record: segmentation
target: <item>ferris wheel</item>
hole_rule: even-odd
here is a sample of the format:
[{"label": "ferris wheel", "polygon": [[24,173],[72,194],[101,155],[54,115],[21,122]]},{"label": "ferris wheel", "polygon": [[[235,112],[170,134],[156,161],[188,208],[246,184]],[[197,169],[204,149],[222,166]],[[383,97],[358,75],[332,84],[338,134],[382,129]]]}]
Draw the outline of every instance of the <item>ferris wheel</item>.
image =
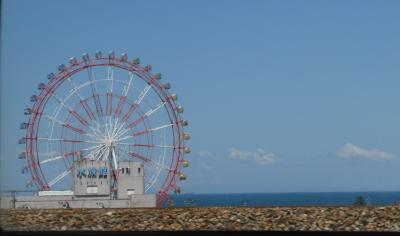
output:
[{"label": "ferris wheel", "polygon": [[184,107],[176,105],[177,95],[169,93],[170,83],[161,83],[161,73],[151,74],[151,65],[141,66],[139,58],[129,61],[125,53],[117,58],[112,50],[105,56],[98,50],[93,58],[86,53],[81,60],[70,58],[68,67],[63,64],[58,66],[58,73],[52,73],[47,76],[48,82],[37,85],[41,93],[29,97],[34,106],[25,109],[24,114],[30,117],[28,122],[22,122],[20,128],[26,130],[26,136],[19,139],[19,143],[25,145],[25,150],[19,154],[19,159],[26,159],[27,165],[22,168],[22,173],[30,173],[32,177],[27,183],[27,187],[35,186],[40,190],[64,190],[72,185],[73,161],[78,158],[85,158],[97,160],[106,160],[110,162],[114,178],[118,178],[118,162],[123,161],[134,161],[143,163],[144,169],[145,193],[157,193],[163,202],[172,190],[180,194],[179,182],[186,179],[185,174],[181,171],[182,167],[188,167],[190,163],[183,157],[192,150],[184,144],[191,136],[182,128],[188,125],[188,121],[180,118]]}]

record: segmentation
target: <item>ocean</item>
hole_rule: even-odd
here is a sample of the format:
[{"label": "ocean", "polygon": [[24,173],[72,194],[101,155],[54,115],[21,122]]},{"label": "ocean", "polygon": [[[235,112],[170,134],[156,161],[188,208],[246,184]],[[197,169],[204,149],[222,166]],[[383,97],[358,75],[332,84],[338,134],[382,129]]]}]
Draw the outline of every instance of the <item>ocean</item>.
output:
[{"label": "ocean", "polygon": [[215,194],[188,194],[172,195],[171,198],[175,207],[190,206],[348,206],[353,204],[358,196],[363,196],[367,204],[376,206],[387,205],[400,204],[400,191],[394,192],[317,192],[313,193],[309,192],[305,193],[249,193]]}]

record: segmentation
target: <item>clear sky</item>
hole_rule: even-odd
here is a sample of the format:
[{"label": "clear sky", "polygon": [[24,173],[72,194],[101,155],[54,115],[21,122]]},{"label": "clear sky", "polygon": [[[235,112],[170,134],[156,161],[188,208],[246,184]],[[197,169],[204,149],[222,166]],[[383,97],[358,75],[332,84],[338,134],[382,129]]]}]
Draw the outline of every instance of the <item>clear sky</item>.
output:
[{"label": "clear sky", "polygon": [[189,178],[182,186],[182,192],[207,193],[240,192],[355,191],[400,190],[400,1],[246,1],[242,0],[160,1],[85,1],[3,0],[1,12],[1,177],[2,189],[23,189],[27,177],[19,173],[24,162],[17,159],[18,146],[17,139],[25,134],[19,129],[19,124],[27,118],[23,113],[24,108],[32,106],[29,96],[37,93],[37,83],[46,82],[47,73],[54,72],[60,63],[66,63],[70,56],[81,57],[82,53],[113,50],[118,54],[126,51],[130,58],[140,57],[143,64],[151,64],[172,86],[171,90],[179,95],[179,103],[185,107],[184,117],[191,123],[186,130],[192,134],[190,144],[193,151],[188,157],[192,166],[184,171]]}]

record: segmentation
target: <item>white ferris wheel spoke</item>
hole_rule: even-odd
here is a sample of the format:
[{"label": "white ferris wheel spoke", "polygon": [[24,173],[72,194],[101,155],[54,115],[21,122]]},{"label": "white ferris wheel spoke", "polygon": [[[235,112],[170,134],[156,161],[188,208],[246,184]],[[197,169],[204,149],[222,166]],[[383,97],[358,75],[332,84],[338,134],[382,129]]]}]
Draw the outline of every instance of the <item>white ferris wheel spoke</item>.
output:
[{"label": "white ferris wheel spoke", "polygon": [[[126,136],[121,138],[117,139],[117,141],[122,141],[133,137],[142,135],[147,133],[152,132],[166,128],[170,127],[174,125],[172,122],[171,124],[161,125],[161,126],[150,129],[137,132],[135,134]],[[126,130],[122,133],[122,135],[126,133],[126,132],[130,130],[128,129]]]},{"label": "white ferris wheel spoke", "polygon": [[148,117],[155,112],[161,108],[167,103],[165,102],[161,102],[161,103],[156,106],[156,107],[151,109],[145,113],[145,116]]},{"label": "white ferris wheel spoke", "polygon": [[125,122],[121,122],[121,123],[118,128],[118,125],[117,128],[115,130],[114,137],[118,137],[116,138],[120,137],[121,133],[121,131],[125,125]]},{"label": "white ferris wheel spoke", "polygon": [[125,84],[123,91],[123,96],[125,96],[126,97],[130,89],[134,75],[134,73],[130,72],[129,73],[129,79],[128,84]]},{"label": "white ferris wheel spoke", "polygon": [[57,160],[65,158],[72,156],[73,156],[79,153],[81,151],[73,151],[75,152],[65,153],[65,154],[54,157],[41,161],[40,164],[43,164],[51,162]]},{"label": "white ferris wheel spoke", "polygon": [[47,184],[49,185],[47,186],[51,187],[55,184],[62,180],[65,177],[72,172],[70,171],[72,170],[67,170],[65,171],[59,175],[57,176]]},{"label": "white ferris wheel spoke", "polygon": [[151,88],[151,85],[148,85],[148,83],[140,94],[138,98],[135,102],[135,104],[139,105],[147,94]]},{"label": "white ferris wheel spoke", "polygon": [[148,111],[137,119],[127,126],[129,130],[131,128],[132,128],[136,126],[140,123],[144,121],[145,119],[149,117],[155,112],[165,105],[166,102],[161,102],[161,103],[157,105],[153,108]]},{"label": "white ferris wheel spoke", "polygon": [[[168,171],[173,171],[172,169],[167,166],[164,165],[153,160],[149,158],[143,157],[137,157],[142,155],[140,155],[135,153],[135,156],[133,157],[136,157],[144,161],[144,163],[149,163],[155,167],[159,168],[157,169],[162,169]],[[117,147],[119,150],[123,152],[129,156],[133,156],[132,153],[129,153],[122,149]]]},{"label": "white ferris wheel spoke", "polygon": [[90,81],[89,84],[91,85],[92,93],[93,94],[97,94],[97,89],[96,84],[92,81],[96,81],[95,76],[94,78],[94,73],[91,67],[88,67],[87,69],[89,80]]},{"label": "white ferris wheel spoke", "polygon": [[113,93],[114,76],[114,68],[113,66],[109,66],[108,69],[108,73],[107,77],[110,81],[111,79],[111,82],[108,89],[110,93]]},{"label": "white ferris wheel spoke", "polygon": [[75,94],[80,100],[81,101],[85,100],[84,99],[80,93],[79,94],[79,89],[76,85],[75,82],[70,78],[72,77],[67,77],[67,79],[69,82],[72,88],[72,90],[71,90],[73,94]]},{"label": "white ferris wheel spoke", "polygon": [[58,156],[56,157],[55,157],[48,159],[45,160],[40,162],[40,164],[45,164],[45,163],[57,160],[64,158],[64,156]]},{"label": "white ferris wheel spoke", "polygon": [[177,147],[170,145],[152,145],[146,144],[130,143],[124,143],[118,142],[115,144],[128,146],[141,147],[148,147],[152,148],[156,147],[163,148],[167,148],[176,149]]}]

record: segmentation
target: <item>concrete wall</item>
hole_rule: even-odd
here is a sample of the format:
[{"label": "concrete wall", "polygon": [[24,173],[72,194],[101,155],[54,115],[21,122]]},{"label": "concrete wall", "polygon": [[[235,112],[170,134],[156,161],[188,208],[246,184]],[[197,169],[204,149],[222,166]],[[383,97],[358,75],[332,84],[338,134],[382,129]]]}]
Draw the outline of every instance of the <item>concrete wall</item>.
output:
[{"label": "concrete wall", "polygon": [[[111,172],[110,165],[108,161],[100,161],[102,160],[97,161],[86,159],[82,159],[84,160],[74,162],[74,174],[73,172],[74,180],[74,195],[78,196],[87,195],[93,196],[106,195],[110,195],[110,180]],[[107,176],[100,176],[99,169],[102,167],[107,168]],[[89,176],[89,168],[94,168],[98,171],[95,176]],[[85,170],[86,174],[78,176],[79,169]]]},{"label": "concrete wall", "polygon": [[[157,198],[155,194],[149,195],[132,195],[130,199],[119,200],[115,200],[100,198],[75,198],[71,196],[33,196],[15,197],[15,208],[42,209],[67,208],[125,208],[148,207],[156,207],[156,202]],[[1,199],[1,208],[5,209],[10,208],[14,208],[14,203],[12,197],[5,197]]]},{"label": "concrete wall", "polygon": [[144,194],[144,167],[142,163],[136,162],[119,162],[119,173],[117,185],[118,185],[118,190],[117,194],[119,199],[129,199],[131,194]]},{"label": "concrete wall", "polygon": [[5,209],[14,208],[14,198],[12,197],[1,197],[0,200],[0,207],[1,209]]},{"label": "concrete wall", "polygon": [[131,198],[132,207],[156,207],[157,197],[157,195],[153,194],[147,194],[145,195],[132,195],[130,196]]}]

